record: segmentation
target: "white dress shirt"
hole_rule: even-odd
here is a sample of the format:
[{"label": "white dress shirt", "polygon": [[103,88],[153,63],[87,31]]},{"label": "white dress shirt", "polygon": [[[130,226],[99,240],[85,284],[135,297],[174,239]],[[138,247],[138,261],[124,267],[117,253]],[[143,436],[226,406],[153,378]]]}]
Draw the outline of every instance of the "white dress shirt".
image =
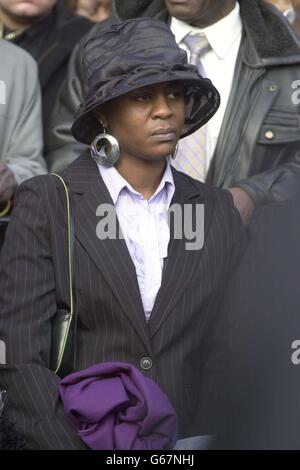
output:
[{"label": "white dress shirt", "polygon": [[123,236],[135,267],[140,292],[144,309],[146,320],[149,320],[158,291],[161,285],[163,263],[168,254],[168,246],[170,238],[170,231],[168,223],[168,211],[175,189],[172,172],[168,162],[161,181],[155,193],[147,200],[127,182],[115,167],[105,167],[98,165],[100,173],[113,201]]},{"label": "white dress shirt", "polygon": [[239,3],[236,2],[235,8],[226,16],[212,25],[202,29],[192,26],[175,18],[171,18],[171,29],[179,46],[186,50],[189,53],[186,46],[182,41],[187,34],[192,33],[200,33],[205,35],[211,47],[210,51],[203,55],[201,62],[205,72],[206,77],[210,79],[219,92],[221,97],[221,102],[220,107],[216,113],[207,125],[206,156],[207,169],[215,149],[225,112],[233,82],[235,66],[242,35],[242,26]]}]

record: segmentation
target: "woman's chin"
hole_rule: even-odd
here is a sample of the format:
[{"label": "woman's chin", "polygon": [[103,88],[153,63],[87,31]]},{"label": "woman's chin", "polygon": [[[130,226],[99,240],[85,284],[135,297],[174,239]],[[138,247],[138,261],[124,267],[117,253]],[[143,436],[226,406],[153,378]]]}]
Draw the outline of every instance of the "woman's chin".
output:
[{"label": "woman's chin", "polygon": [[176,145],[167,143],[162,144],[164,145],[156,146],[152,153],[149,153],[150,158],[156,160],[166,159],[168,157],[173,154],[176,148]]},{"label": "woman's chin", "polygon": [[149,147],[143,149],[143,153],[136,150],[130,154],[135,156],[135,158],[145,161],[156,161],[156,162],[164,160],[171,156],[174,152],[176,148],[176,145],[167,143],[162,144],[164,145],[157,145]]},{"label": "woman's chin", "polygon": [[148,155],[141,158],[149,162],[154,162],[165,161],[170,155],[170,153],[163,153],[162,154],[158,154]]}]

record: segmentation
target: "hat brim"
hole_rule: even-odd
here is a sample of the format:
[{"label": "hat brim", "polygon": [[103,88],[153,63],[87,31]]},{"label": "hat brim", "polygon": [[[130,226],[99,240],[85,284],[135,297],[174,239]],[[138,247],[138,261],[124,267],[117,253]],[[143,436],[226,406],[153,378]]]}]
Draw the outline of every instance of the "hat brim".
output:
[{"label": "hat brim", "polygon": [[76,140],[86,144],[90,145],[94,138],[103,131],[99,122],[95,115],[94,110],[103,104],[138,88],[171,81],[180,81],[185,85],[187,98],[185,120],[180,138],[186,137],[198,129],[211,119],[217,110],[220,104],[220,95],[209,79],[203,78],[199,75],[198,70],[193,65],[185,65],[176,70],[166,70],[154,75],[150,74],[146,75],[141,71],[136,73],[133,81],[129,80],[123,80],[110,87],[106,90],[103,86],[99,88],[100,94],[95,90],[82,106],[79,107],[71,131]]}]

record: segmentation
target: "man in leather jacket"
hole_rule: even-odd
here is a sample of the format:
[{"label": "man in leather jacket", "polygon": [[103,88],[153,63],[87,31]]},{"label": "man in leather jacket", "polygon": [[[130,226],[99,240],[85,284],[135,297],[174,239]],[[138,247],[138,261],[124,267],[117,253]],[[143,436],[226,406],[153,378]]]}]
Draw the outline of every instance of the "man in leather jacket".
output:
[{"label": "man in leather jacket", "polygon": [[[206,179],[207,183],[226,188],[230,188],[236,205],[244,221],[248,222],[255,206],[292,198],[300,191],[300,108],[296,81],[299,77],[300,45],[296,36],[289,24],[275,8],[262,0],[239,0],[240,14],[242,25],[242,38],[237,56],[232,84],[223,120]],[[83,147],[70,136],[70,126],[77,108],[82,99],[81,74],[81,66],[82,42],[75,51],[70,63],[68,80],[61,92],[54,115],[54,121],[51,132],[47,140],[47,158],[50,169],[56,171],[65,166],[77,156]],[[170,21],[170,16],[166,4],[171,4],[172,0],[134,1],[114,0],[112,21],[140,16],[148,16],[164,21]],[[202,0],[196,5],[215,6],[221,0]],[[90,34],[94,34],[104,23],[94,27]]]}]

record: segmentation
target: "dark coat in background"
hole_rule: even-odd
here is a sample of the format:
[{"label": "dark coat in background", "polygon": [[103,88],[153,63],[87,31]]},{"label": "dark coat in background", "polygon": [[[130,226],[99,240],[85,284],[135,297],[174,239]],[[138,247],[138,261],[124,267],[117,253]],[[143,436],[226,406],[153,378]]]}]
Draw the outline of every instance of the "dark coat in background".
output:
[{"label": "dark coat in background", "polygon": [[220,402],[221,430],[219,438],[214,445],[218,448],[261,449],[300,449],[299,423],[300,419],[300,257],[299,243],[300,237],[300,199],[286,203],[272,204],[257,210],[248,229],[248,247],[227,291],[227,305],[230,312],[233,326],[232,345],[232,354],[227,366],[227,394],[225,400]]},{"label": "dark coat in background", "polygon": [[43,103],[43,115],[44,129],[47,129],[51,112],[59,89],[66,76],[68,63],[69,59],[74,47],[81,37],[87,33],[93,24],[92,22],[85,18],[73,15],[68,12],[65,1],[59,0],[57,4],[46,18],[31,27],[22,34],[11,41],[26,50],[31,54],[38,63]]},{"label": "dark coat in background", "polygon": [[[257,205],[272,201],[281,201],[295,196],[300,189],[300,126],[298,97],[297,90],[292,87],[292,83],[299,79],[300,51],[299,41],[291,27],[280,13],[272,6],[261,0],[240,0],[240,9],[243,26],[243,37],[235,69],[233,85],[219,137],[207,179],[208,183],[221,187],[239,186],[247,191]],[[61,169],[73,160],[82,149],[82,144],[76,143],[69,131],[77,108],[83,98],[81,62],[83,42],[76,50],[71,58],[67,81],[62,90],[53,115],[53,121],[46,139],[46,158],[49,166],[55,171]],[[164,0],[126,0],[114,0],[112,22],[140,16],[148,16],[164,21],[169,21]],[[104,23],[93,27],[92,33],[103,28]],[[292,101],[293,92],[296,102]]]},{"label": "dark coat in background", "polygon": [[[203,249],[197,251],[185,250],[186,238],[176,239],[171,225],[171,238],[161,284],[149,322],[146,322],[134,266],[124,240],[100,240],[96,234],[96,226],[100,219],[96,215],[97,205],[112,202],[95,164],[89,155],[81,155],[63,174],[72,192],[76,234],[75,261],[76,309],[78,313],[76,371],[104,361],[123,361],[131,363],[159,384],[173,404],[179,416],[180,437],[211,433],[213,429],[213,416],[215,404],[220,398],[219,382],[224,372],[222,364],[226,352],[227,320],[222,309],[222,300],[227,280],[239,256],[243,239],[243,226],[228,192],[206,186],[174,170],[175,191],[172,204],[204,204],[205,238]],[[85,447],[66,422],[57,391],[59,377],[49,370],[50,340],[50,322],[57,309],[68,307],[66,220],[65,197],[61,183],[52,175],[33,178],[21,185],[17,193],[15,206],[0,259],[0,339],[6,343],[7,364],[0,367],[0,388],[7,391],[6,410],[9,418],[16,423],[16,429],[24,434],[29,447],[44,449],[71,449]],[[145,356],[153,361],[149,369],[143,367]]]}]

